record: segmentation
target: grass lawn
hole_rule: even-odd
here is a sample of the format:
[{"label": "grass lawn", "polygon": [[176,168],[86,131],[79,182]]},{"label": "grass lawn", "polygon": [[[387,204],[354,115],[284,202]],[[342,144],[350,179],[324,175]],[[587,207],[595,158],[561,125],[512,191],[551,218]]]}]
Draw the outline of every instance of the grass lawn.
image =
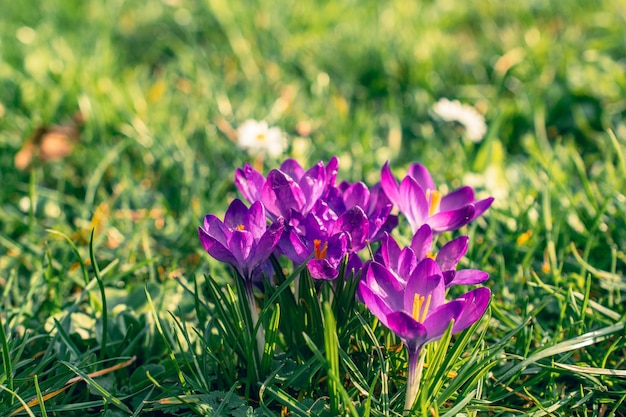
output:
[{"label": "grass lawn", "polygon": [[[575,1],[370,1],[116,0],[102,1],[52,0],[38,3],[4,2],[0,23],[0,416],[303,416],[403,416],[407,381],[407,354],[401,339],[353,297],[357,280],[316,281],[285,257],[274,257],[277,284],[256,292],[266,344],[258,355],[242,280],[233,276],[233,269],[206,254],[197,231],[209,212],[222,220],[233,199],[244,199],[234,182],[235,170],[248,162],[264,175],[290,157],[306,168],[339,157],[338,180],[376,185],[387,160],[396,178],[402,179],[413,162],[424,164],[444,193],[469,184],[479,198],[495,197],[489,211],[457,231],[445,231],[437,237],[437,248],[459,236],[469,235],[469,247],[458,268],[488,271],[491,302],[486,314],[472,327],[429,344],[422,353],[425,365],[412,416],[626,416],[626,405],[626,195],[626,4],[623,0]],[[237,145],[237,129],[248,119],[263,120],[282,131],[288,147],[279,155],[261,155]],[[473,139],[466,119],[448,121],[434,105],[444,98],[468,105],[486,124],[487,132]],[[393,235],[403,247],[411,242],[412,230],[403,215]],[[476,286],[454,286],[447,297],[456,297]]]}]

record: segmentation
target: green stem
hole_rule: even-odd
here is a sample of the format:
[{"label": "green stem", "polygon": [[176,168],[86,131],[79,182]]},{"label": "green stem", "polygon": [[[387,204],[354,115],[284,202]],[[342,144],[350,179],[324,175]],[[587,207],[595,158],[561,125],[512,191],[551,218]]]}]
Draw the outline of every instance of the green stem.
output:
[{"label": "green stem", "polygon": [[252,322],[252,329],[253,333],[256,329],[255,335],[257,344],[259,359],[262,360],[263,356],[265,342],[264,331],[262,324],[258,323],[258,330],[257,328],[257,324],[259,320],[259,315],[257,309],[256,301],[254,297],[253,290],[253,286],[252,281],[246,280],[245,285],[247,298],[251,316]]},{"label": "green stem", "polygon": [[404,416],[408,416],[416,401],[420,385],[426,356],[425,351],[421,355],[422,349],[415,350],[408,350],[408,368],[407,389],[404,410]]}]

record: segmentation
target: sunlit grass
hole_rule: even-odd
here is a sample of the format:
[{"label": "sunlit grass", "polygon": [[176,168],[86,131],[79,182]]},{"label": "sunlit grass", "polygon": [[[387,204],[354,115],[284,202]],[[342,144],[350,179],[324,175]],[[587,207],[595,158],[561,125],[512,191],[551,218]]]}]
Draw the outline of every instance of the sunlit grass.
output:
[{"label": "sunlit grass", "polygon": [[[460,334],[445,355],[457,359],[430,374],[429,386],[444,385],[424,401],[433,415],[624,415],[626,396],[623,331],[626,252],[626,87],[624,25],[626,9],[619,0],[511,3],[507,2],[318,2],[168,1],[142,1],[13,3],[4,5],[0,25],[0,236],[1,346],[0,407],[8,415],[23,406],[22,415],[212,415],[293,414],[328,415],[342,405],[347,412],[376,416],[401,414],[407,362],[394,339],[362,307],[350,321],[333,309],[337,334],[290,334],[281,323],[276,324],[276,343],[289,336],[312,355],[301,363],[278,349],[261,363],[262,382],[250,385],[241,364],[246,354],[217,331],[225,325],[214,297],[236,287],[229,270],[206,255],[197,239],[197,228],[206,212],[221,216],[237,192],[232,180],[234,168],[255,160],[228,135],[247,119],[266,120],[289,135],[289,148],[284,157],[295,157],[305,166],[336,154],[341,159],[341,180],[376,182],[386,159],[401,171],[412,161],[422,162],[449,190],[466,183],[497,199],[488,213],[465,230],[473,236],[464,267],[488,270],[493,298],[490,314],[474,331]],[[57,162],[34,156],[28,169],[16,170],[14,157],[39,126],[67,125],[78,111],[84,117],[79,140],[69,155]],[[443,96],[473,106],[484,116],[489,130],[481,143],[464,142],[458,129],[435,118],[431,106]],[[135,358],[134,362],[99,377],[97,373]],[[281,161],[264,158],[264,173]],[[336,343],[338,357],[323,351]],[[275,312],[270,307],[263,317],[270,322]],[[319,318],[331,314],[320,305]]]}]

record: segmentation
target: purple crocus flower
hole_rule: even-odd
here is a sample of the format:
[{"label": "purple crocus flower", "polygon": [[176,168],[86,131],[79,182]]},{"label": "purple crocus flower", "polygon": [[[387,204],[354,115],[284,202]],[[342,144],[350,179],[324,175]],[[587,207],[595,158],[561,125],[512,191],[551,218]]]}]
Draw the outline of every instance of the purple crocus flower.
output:
[{"label": "purple crocus flower", "polygon": [[235,185],[249,202],[262,201],[270,218],[275,219],[281,216],[289,219],[292,210],[304,215],[308,214],[319,199],[327,192],[327,188],[334,185],[338,167],[338,159],[334,156],[325,167],[321,160],[307,171],[296,161],[292,159],[285,160],[278,169],[271,170],[266,178],[248,164],[236,170],[235,177]]},{"label": "purple crocus flower", "polygon": [[444,244],[438,253],[432,253],[433,232],[429,225],[425,224],[419,228],[414,235],[410,246],[401,249],[395,240],[388,233],[383,236],[380,249],[376,256],[376,260],[384,265],[397,276],[399,280],[405,284],[402,277],[409,277],[419,262],[426,258],[434,259],[442,272],[446,289],[454,285],[472,285],[482,283],[488,279],[488,272],[472,269],[455,269],[458,263],[467,251],[469,238],[465,236],[458,237]]},{"label": "purple crocus flower", "polygon": [[442,271],[434,260],[427,258],[420,262],[406,279],[406,284],[402,283],[395,274],[378,262],[370,262],[364,277],[358,285],[364,303],[373,314],[386,326],[396,333],[405,343],[410,351],[418,351],[427,343],[439,339],[445,331],[451,320],[455,321],[452,329],[453,333],[464,330],[478,320],[486,310],[490,299],[490,290],[485,287],[480,287],[468,292],[454,300],[445,303],[445,284]]},{"label": "purple crocus flower", "polygon": [[444,196],[441,192],[437,190],[428,170],[422,164],[412,164],[403,180],[398,184],[391,170],[387,161],[381,171],[381,184],[385,193],[405,216],[414,232],[424,224],[430,225],[434,233],[438,233],[457,229],[471,222],[489,208],[493,201],[493,196],[476,202],[473,188],[466,186],[459,188]]},{"label": "purple crocus flower", "polygon": [[[252,330],[257,327],[258,317],[256,302],[254,296],[254,283],[267,266],[267,261],[279,241],[284,229],[284,219],[280,217],[268,228],[265,210],[260,201],[255,201],[248,209],[241,200],[236,199],[230,205],[225,214],[223,222],[210,213],[205,217],[203,226],[199,227],[198,234],[205,250],[214,258],[233,266],[243,280],[252,321]],[[265,341],[262,326],[261,325],[255,335],[258,355],[262,358]]]},{"label": "purple crocus flower", "polygon": [[397,334],[406,346],[408,354],[408,376],[405,409],[410,409],[415,401],[419,384],[418,358],[422,349],[427,343],[440,339],[452,321],[452,332],[456,333],[469,327],[481,318],[489,304],[491,294],[489,289],[485,287],[476,288],[451,301],[445,302],[445,283],[442,271],[434,260],[427,258],[419,262],[409,275],[402,277],[405,284],[392,272],[376,261],[369,264],[363,278],[359,283],[360,296],[367,307],[384,325]]},{"label": "purple crocus flower", "polygon": [[[308,261],[307,266],[312,277],[318,279],[337,279],[341,263],[347,254],[351,255],[365,246],[369,226],[364,211],[359,207],[353,207],[339,216],[322,201],[319,201],[313,210],[305,216],[298,212],[293,211],[288,227],[278,245],[279,250],[296,264],[301,264]],[[354,256],[352,256],[350,268],[361,267]]]},{"label": "purple crocus flower", "polygon": [[249,281],[253,279],[255,269],[267,260],[276,246],[282,234],[284,227],[284,218],[278,218],[272,225],[268,227],[264,208],[260,201],[254,202],[248,209],[241,200],[236,199],[231,204],[225,214],[224,223],[211,213],[204,218],[204,225],[198,228],[198,235],[206,251],[213,257],[218,260],[232,265],[244,280]]}]

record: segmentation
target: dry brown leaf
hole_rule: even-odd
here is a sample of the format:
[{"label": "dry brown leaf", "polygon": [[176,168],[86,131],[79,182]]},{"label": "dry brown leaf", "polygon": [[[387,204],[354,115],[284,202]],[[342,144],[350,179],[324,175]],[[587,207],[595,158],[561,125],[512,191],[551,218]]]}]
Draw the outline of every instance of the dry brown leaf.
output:
[{"label": "dry brown leaf", "polygon": [[17,169],[23,170],[30,166],[34,159],[38,159],[41,162],[46,162],[59,160],[68,155],[73,151],[75,144],[79,141],[80,135],[79,127],[83,122],[83,116],[79,113],[75,113],[73,119],[60,125],[47,126],[45,125],[38,126],[28,139],[24,143],[22,147],[15,157],[14,162]]}]

